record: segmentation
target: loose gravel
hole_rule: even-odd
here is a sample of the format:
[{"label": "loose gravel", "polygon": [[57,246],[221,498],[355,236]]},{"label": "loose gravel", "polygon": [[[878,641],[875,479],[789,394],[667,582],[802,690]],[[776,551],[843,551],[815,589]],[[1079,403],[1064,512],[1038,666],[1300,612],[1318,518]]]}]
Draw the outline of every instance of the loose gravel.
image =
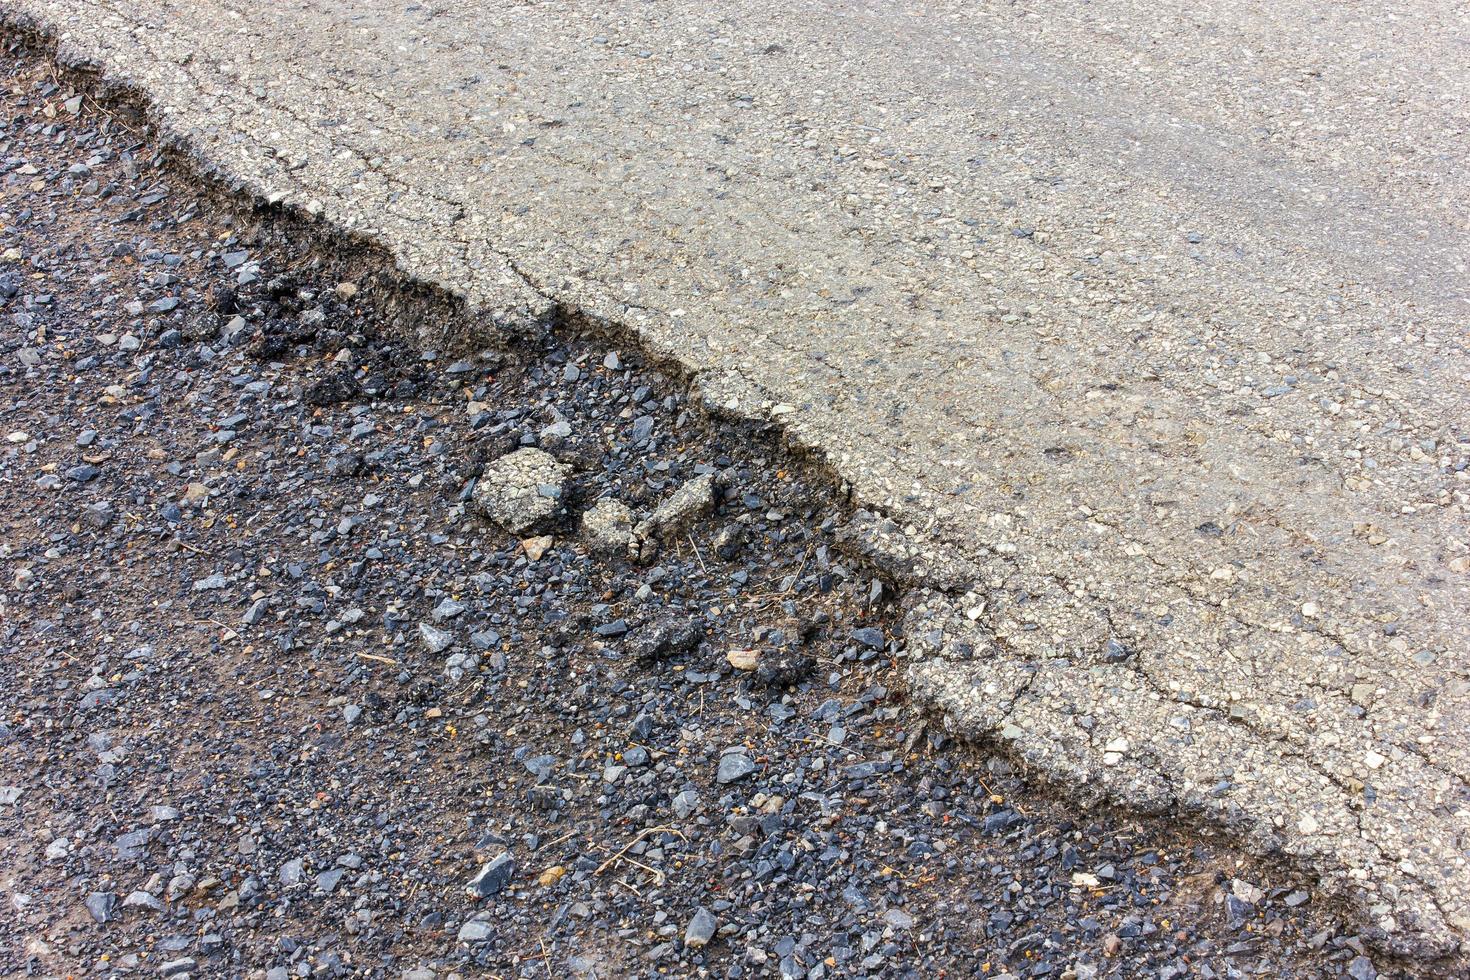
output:
[{"label": "loose gravel", "polygon": [[1060,977],[1376,976],[1363,944],[1302,883],[1242,857],[1206,832],[1065,804],[999,757],[948,741],[903,699],[899,595],[842,543],[854,517],[822,474],[784,452],[770,434],[704,417],[683,385],[626,345],[574,324],[492,349],[433,352],[406,340],[402,289],[350,247],[326,248],[294,218],[224,200],[163,156],[134,110],[78,91],[35,52],[14,41],[6,55],[0,223],[0,556],[5,588],[0,615],[0,864],[9,914],[0,926],[0,968],[6,975],[224,977]]}]

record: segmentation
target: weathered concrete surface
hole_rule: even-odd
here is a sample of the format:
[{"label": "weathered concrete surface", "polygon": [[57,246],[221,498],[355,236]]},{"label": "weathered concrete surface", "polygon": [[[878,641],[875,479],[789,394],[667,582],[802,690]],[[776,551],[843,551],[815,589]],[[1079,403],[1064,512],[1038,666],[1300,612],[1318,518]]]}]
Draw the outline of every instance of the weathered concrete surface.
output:
[{"label": "weathered concrete surface", "polygon": [[1004,741],[1038,767],[1083,789],[1227,823],[1254,847],[1290,852],[1360,905],[1392,947],[1422,955],[1452,950],[1470,933],[1470,684],[1467,680],[1467,304],[1470,66],[1465,8],[1419,0],[1366,3],[1016,5],[999,1],[667,4],[207,0],[6,0],[62,38],[64,50],[140,87],[202,158],[254,187],[381,240],[409,272],[465,295],[494,322],[539,316],[556,303],[621,322],[700,372],[714,401],[777,416],[800,440],[824,450],[862,500],[906,526],[930,588],[914,590],[915,687],[960,726]]}]

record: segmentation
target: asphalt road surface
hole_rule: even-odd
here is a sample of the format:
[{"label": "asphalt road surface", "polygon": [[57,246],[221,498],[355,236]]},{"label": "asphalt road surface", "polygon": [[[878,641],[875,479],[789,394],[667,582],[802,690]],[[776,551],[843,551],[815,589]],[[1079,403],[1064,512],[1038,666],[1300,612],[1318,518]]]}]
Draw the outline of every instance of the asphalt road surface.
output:
[{"label": "asphalt road surface", "polygon": [[1454,951],[1470,932],[1470,758],[1466,629],[1470,576],[1467,309],[1470,65],[1466,9],[1435,2],[1031,5],[993,2],[662,4],[211,0],[9,0],[4,6],[60,38],[62,54],[136,87],[203,164],[237,184],[382,243],[407,273],[455,292],[484,313],[484,337],[421,338],[470,346],[562,313],[617,322],[691,371],[712,408],[779,419],[796,441],[827,458],[876,518],[871,546],[907,576],[914,688],[965,733],[999,741],[1063,787],[1229,826],[1253,849],[1291,854],[1363,913],[1387,947],[1420,956]]}]

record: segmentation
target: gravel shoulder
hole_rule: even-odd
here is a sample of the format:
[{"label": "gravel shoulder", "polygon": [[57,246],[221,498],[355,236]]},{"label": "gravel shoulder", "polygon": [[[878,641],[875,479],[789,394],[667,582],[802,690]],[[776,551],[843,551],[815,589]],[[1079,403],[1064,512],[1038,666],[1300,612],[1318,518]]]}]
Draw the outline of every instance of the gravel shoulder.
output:
[{"label": "gravel shoulder", "polygon": [[1372,976],[1409,969],[1383,960],[1329,889],[1237,851],[1210,830],[1054,796],[1005,757],[955,742],[906,692],[914,599],[897,590],[880,518],[851,507],[829,473],[790,451],[772,425],[708,415],[709,399],[623,341],[574,321],[466,352],[421,346],[416,328],[468,314],[408,284],[377,254],[272,207],[241,202],[163,154],[144,117],[125,102],[96,100],[23,43],[5,52],[3,177],[0,181],[0,569],[0,709],[0,889],[11,912],[0,930],[0,968],[9,975],[227,977],[659,976],[800,977]]}]

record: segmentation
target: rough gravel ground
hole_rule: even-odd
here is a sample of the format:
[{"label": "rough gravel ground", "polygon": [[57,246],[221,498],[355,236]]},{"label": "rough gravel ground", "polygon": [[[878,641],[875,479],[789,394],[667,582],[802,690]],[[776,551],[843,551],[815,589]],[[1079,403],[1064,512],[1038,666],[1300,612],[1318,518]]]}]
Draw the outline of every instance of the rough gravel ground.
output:
[{"label": "rough gravel ground", "polygon": [[[232,211],[162,159],[133,111],[80,96],[33,54],[13,45],[6,57],[0,245],[0,517],[3,576],[0,760],[0,971],[6,975],[283,976],[1167,977],[1376,975],[1361,943],[1305,888],[1198,832],[1060,804],[997,758],[947,742],[906,706],[895,677],[905,649],[892,589],[841,549],[849,514],[828,483],[759,432],[706,421],[680,386],[628,349],[570,326],[504,351],[422,353],[392,342],[403,296],[357,255],[320,250],[301,227],[265,212]],[[519,538],[480,517],[473,487],[483,468],[516,448],[535,446],[570,469],[550,517]],[[579,519],[598,499],[622,502],[638,522],[704,475],[715,488],[713,511],[629,555],[598,551]]]}]

